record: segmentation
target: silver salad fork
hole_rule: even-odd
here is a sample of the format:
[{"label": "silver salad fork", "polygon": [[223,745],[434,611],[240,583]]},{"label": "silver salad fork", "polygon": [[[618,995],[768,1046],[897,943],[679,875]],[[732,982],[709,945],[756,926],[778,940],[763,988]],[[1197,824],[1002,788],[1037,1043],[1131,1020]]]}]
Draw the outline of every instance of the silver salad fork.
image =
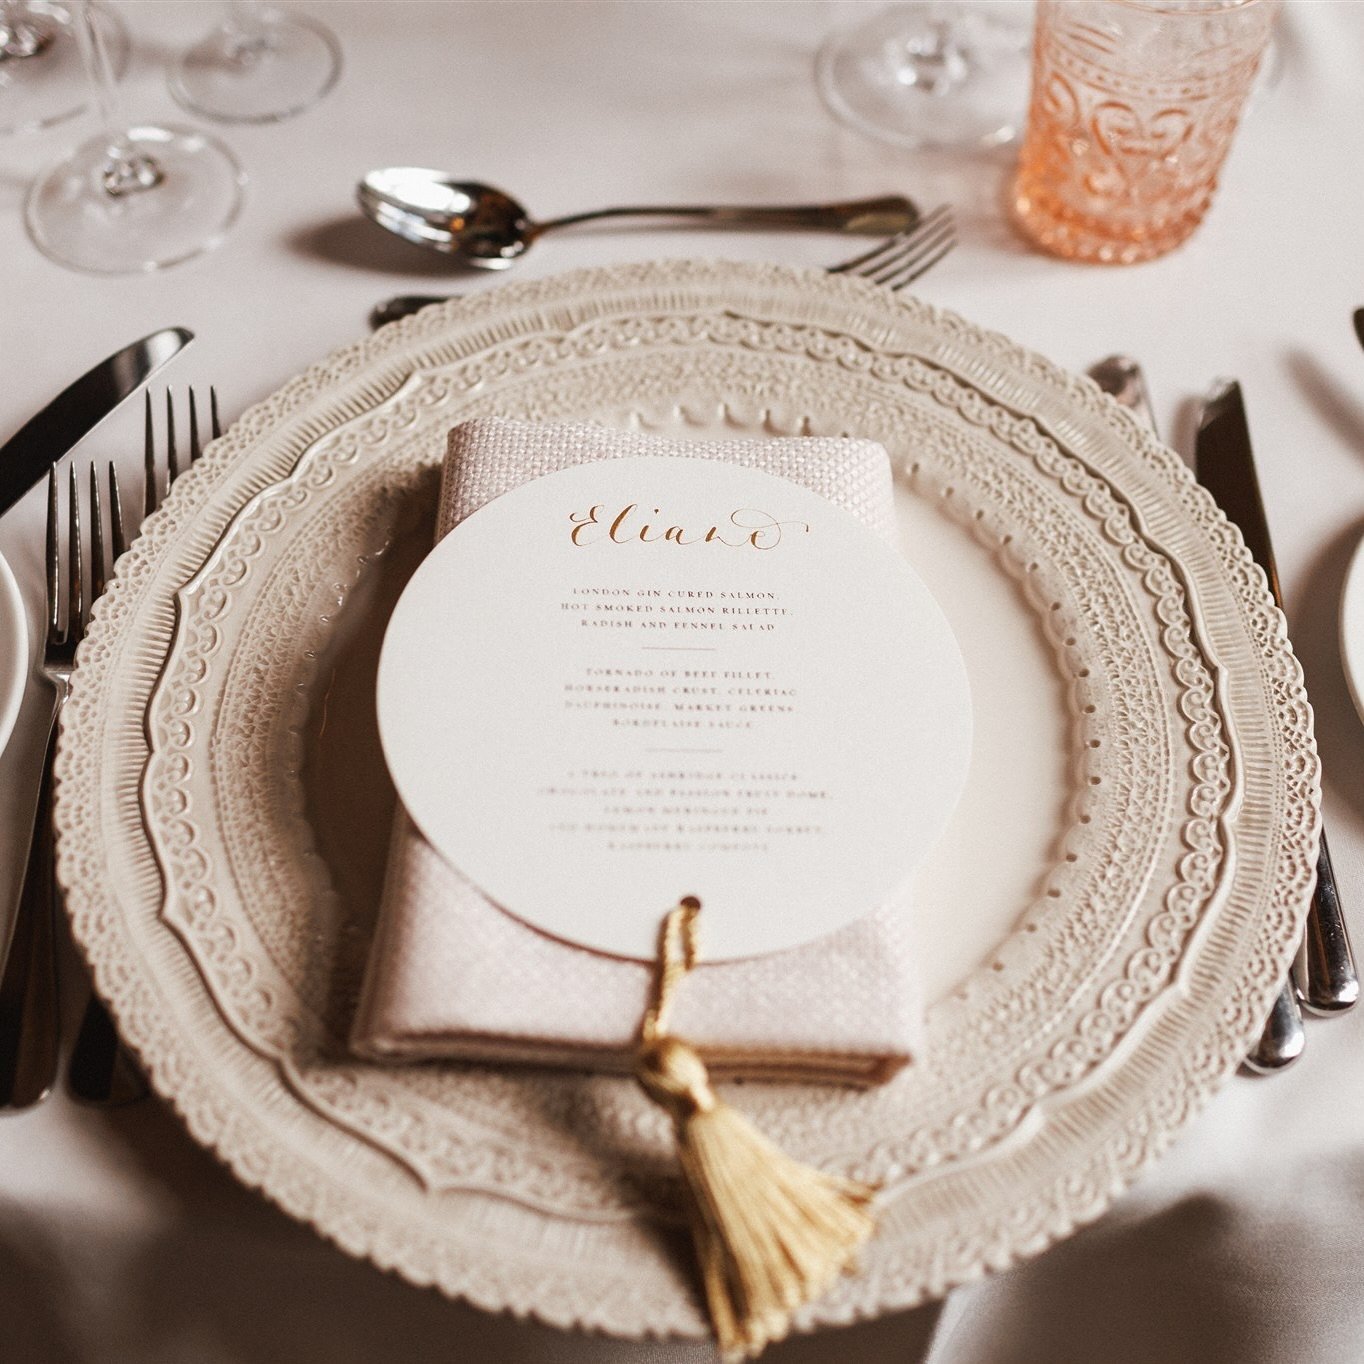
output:
[{"label": "silver salad fork", "polygon": [[[957,240],[952,208],[941,204],[918,221],[913,228],[885,239],[881,244],[829,269],[829,273],[846,273],[866,278],[896,292],[919,278],[940,261],[954,248]],[[408,294],[391,297],[378,304],[369,315],[371,328],[376,329],[434,304],[446,301],[459,295]]]},{"label": "silver salad fork", "polygon": [[[67,1078],[72,1096],[92,1105],[113,1106],[133,1101],[147,1094],[147,1085],[126,1049],[121,1045],[114,1024],[98,995],[91,991],[73,1048]],[[177,441],[175,405],[169,388],[165,393],[164,455],[158,453],[151,395],[144,395],[143,517],[155,511],[172,482],[202,454],[197,396],[192,388],[188,394],[188,449],[184,458]],[[90,495],[92,534],[92,599],[102,592],[105,579],[104,538],[99,478],[93,464],[90,469]],[[116,467],[111,460],[106,467],[111,545],[114,560],[127,550],[131,538],[127,533],[122,492]],[[209,391],[209,429],[213,440],[221,434],[216,388]]]}]

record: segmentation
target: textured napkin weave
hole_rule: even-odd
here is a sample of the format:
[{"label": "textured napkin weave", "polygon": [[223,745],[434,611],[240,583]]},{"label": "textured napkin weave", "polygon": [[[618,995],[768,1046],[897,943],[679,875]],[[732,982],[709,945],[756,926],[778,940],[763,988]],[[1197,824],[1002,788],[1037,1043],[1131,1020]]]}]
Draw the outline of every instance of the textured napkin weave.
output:
[{"label": "textured napkin weave", "polygon": [[[396,816],[382,905],[352,1039],[355,1051],[372,1059],[471,1058],[628,1070],[653,979],[653,965],[605,955],[546,935],[495,905],[427,842],[401,808]],[[711,1065],[724,1073],[873,1083],[889,1077],[908,1060],[919,1041],[922,1019],[904,895],[813,943],[756,958],[700,965],[679,990],[672,1029],[697,1045]],[[667,455],[724,460],[783,476],[827,497],[888,539],[894,527],[890,466],[884,448],[872,442],[819,438],[691,443],[589,426],[546,425],[485,419],[464,424],[451,432],[439,507],[437,540],[479,507],[518,485],[572,465],[610,458]]]}]

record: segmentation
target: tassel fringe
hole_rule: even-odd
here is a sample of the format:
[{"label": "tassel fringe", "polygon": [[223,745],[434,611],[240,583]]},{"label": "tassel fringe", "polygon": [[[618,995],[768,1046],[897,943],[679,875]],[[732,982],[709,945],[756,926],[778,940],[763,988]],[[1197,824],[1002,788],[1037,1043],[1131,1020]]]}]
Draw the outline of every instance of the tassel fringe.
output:
[{"label": "tassel fringe", "polygon": [[742,1114],[716,1097],[703,1062],[693,1047],[662,1029],[676,982],[696,961],[693,920],[700,904],[687,900],[667,918],[660,955],[659,998],[647,1017],[635,1074],[646,1093],[672,1116],[687,1196],[689,1218],[708,1309],[725,1364],[752,1359],[788,1334],[792,1313],[825,1292],[855,1262],[857,1251],[874,1231],[873,1187],[816,1170],[787,1157]]}]

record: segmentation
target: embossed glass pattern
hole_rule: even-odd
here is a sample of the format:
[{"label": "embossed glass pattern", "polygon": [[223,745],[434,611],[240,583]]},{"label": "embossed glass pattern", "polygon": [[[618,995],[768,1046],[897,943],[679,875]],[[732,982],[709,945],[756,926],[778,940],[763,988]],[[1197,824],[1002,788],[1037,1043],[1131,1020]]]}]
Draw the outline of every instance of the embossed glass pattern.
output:
[{"label": "embossed glass pattern", "polygon": [[1197,227],[1212,200],[1222,166],[1269,37],[1280,0],[1038,0],[1033,79],[1027,130],[1013,197],[1015,216],[1025,233],[1054,254],[1082,260],[1125,264],[1155,257],[1181,244]]}]

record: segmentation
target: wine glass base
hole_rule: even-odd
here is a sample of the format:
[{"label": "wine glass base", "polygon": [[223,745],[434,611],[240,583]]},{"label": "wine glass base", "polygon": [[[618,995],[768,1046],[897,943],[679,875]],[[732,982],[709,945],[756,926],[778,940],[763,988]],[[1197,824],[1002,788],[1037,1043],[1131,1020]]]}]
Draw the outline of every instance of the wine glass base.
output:
[{"label": "wine glass base", "polygon": [[[90,102],[90,86],[81,57],[70,6],[53,0],[31,0],[24,8],[24,17],[31,17],[40,38],[29,55],[5,55],[0,51],[0,134],[29,132],[56,124],[83,111]],[[92,14],[100,28],[115,79],[121,78],[128,64],[129,42],[124,26],[108,9],[92,5]]]},{"label": "wine glass base", "polygon": [[837,118],[868,135],[906,148],[987,148],[1014,140],[1026,112],[1028,75],[1027,50],[1031,12],[1025,7],[923,0],[897,5],[830,35],[816,57],[816,84],[824,103]]},{"label": "wine glass base", "polygon": [[309,19],[266,10],[250,33],[226,24],[186,50],[171,69],[170,90],[177,102],[191,112],[220,122],[267,123],[290,118],[314,104],[333,87],[341,70],[339,43],[329,29]]},{"label": "wine glass base", "polygon": [[161,174],[151,184],[113,195],[105,187],[110,155],[109,139],[102,136],[85,143],[33,183],[25,205],[25,220],[30,236],[42,252],[58,263],[91,273],[116,274],[147,272],[181,262],[218,245],[239,213],[246,178],[234,157],[221,143],[203,133],[183,128],[137,127],[127,132],[123,145],[135,157],[149,159]]}]

